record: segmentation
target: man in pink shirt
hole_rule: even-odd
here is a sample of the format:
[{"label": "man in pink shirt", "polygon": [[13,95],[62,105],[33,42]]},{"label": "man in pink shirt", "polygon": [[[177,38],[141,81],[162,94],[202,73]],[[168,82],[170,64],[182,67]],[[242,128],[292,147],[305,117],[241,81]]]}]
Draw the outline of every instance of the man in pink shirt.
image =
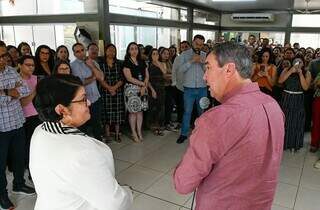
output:
[{"label": "man in pink shirt", "polygon": [[209,86],[211,95],[223,104],[214,108],[205,113],[197,120],[195,128],[190,138],[190,144],[182,160],[177,167],[174,174],[174,182],[176,190],[180,193],[186,194],[196,190],[196,210],[270,210],[273,200],[277,183],[277,178],[282,156],[284,136],[284,116],[277,102],[269,96],[260,92],[258,85],[250,81],[251,68],[252,64],[249,51],[246,47],[230,42],[218,44],[206,59],[206,71],[204,78]]}]

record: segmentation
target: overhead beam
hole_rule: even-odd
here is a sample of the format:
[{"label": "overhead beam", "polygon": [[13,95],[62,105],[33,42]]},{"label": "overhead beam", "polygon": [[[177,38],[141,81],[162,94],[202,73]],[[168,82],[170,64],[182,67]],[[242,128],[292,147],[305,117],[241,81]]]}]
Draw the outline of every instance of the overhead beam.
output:
[{"label": "overhead beam", "polygon": [[84,22],[99,21],[99,15],[95,13],[96,14],[74,14],[54,15],[38,15],[34,16],[30,15],[26,16],[16,16],[0,17],[0,24],[4,25],[9,24],[24,24],[55,23],[65,23]]}]

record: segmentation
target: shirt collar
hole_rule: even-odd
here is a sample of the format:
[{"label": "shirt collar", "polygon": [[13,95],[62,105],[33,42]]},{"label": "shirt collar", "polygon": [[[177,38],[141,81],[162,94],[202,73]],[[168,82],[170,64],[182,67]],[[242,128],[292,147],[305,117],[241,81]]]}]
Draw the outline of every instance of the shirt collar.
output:
[{"label": "shirt collar", "polygon": [[258,91],[260,90],[258,85],[259,84],[255,82],[252,82],[248,83],[236,88],[228,93],[224,96],[221,102],[224,103],[226,102],[235,96],[241,94],[245,94]]},{"label": "shirt collar", "polygon": [[56,134],[69,134],[85,136],[87,135],[85,134],[76,128],[65,125],[60,122],[44,122],[41,126],[45,131]]}]

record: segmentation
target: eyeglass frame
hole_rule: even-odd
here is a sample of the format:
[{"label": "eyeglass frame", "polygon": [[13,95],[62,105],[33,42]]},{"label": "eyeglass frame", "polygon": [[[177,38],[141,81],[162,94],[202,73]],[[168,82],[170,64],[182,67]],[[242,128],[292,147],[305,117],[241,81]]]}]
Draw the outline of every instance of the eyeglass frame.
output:
[{"label": "eyeglass frame", "polygon": [[88,105],[88,100],[87,96],[84,96],[84,98],[80,100],[72,101],[69,103],[85,103],[87,107]]}]

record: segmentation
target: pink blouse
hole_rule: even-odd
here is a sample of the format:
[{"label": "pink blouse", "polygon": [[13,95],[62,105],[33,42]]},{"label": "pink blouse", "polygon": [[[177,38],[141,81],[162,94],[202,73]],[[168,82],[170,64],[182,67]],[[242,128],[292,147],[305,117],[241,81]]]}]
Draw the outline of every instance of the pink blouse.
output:
[{"label": "pink blouse", "polygon": [[[27,118],[27,117],[34,116],[38,115],[38,114],[35,108],[34,107],[32,102],[30,102],[30,103],[23,107],[24,116]],[[33,75],[31,75],[31,76],[28,80],[24,80],[27,84],[31,92],[31,94],[34,90],[37,84],[37,76]]]}]

